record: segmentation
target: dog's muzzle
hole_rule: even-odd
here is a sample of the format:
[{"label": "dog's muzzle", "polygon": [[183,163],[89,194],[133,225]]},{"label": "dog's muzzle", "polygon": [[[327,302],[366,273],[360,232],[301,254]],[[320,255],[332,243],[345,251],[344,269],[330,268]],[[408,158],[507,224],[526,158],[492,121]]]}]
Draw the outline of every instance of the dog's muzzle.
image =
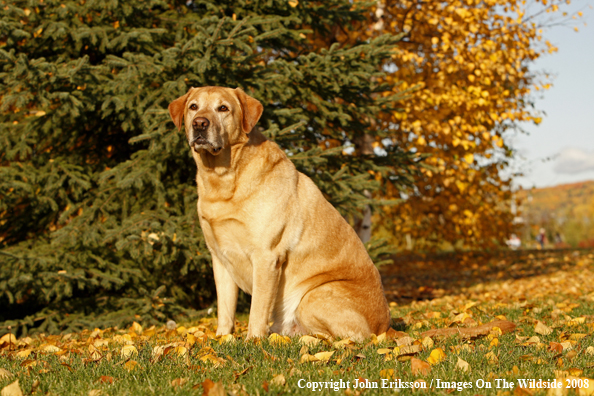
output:
[{"label": "dog's muzzle", "polygon": [[210,125],[210,121],[203,117],[196,117],[192,122],[192,126],[194,134],[193,139],[188,143],[197,153],[202,147],[214,154],[218,154],[222,147],[214,147],[214,145],[206,139],[205,135]]}]

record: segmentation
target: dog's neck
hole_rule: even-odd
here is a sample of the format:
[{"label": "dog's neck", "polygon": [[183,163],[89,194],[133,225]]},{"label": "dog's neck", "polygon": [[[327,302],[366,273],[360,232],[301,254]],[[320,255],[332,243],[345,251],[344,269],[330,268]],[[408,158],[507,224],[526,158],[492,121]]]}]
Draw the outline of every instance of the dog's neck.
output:
[{"label": "dog's neck", "polygon": [[231,199],[235,194],[240,168],[245,168],[246,164],[240,164],[248,159],[247,151],[253,150],[266,139],[263,135],[252,132],[248,138],[244,140],[228,146],[222,149],[221,153],[215,156],[204,150],[197,153],[193,151],[193,156],[197,165],[197,181],[199,197],[210,200],[210,199],[218,201]]}]

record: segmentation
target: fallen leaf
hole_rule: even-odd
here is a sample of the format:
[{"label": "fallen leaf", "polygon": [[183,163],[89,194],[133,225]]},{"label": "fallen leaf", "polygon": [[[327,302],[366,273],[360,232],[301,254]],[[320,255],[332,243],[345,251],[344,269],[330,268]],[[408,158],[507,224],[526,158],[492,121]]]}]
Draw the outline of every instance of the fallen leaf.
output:
[{"label": "fallen leaf", "polygon": [[134,355],[138,355],[138,351],[135,346],[131,345],[124,345],[121,350],[121,354],[120,354],[122,358],[127,359]]},{"label": "fallen leaf", "polygon": [[16,344],[16,338],[13,334],[9,333],[7,334],[6,334],[0,338],[0,347],[4,347],[5,345]]},{"label": "fallen leaf", "polygon": [[19,380],[17,379],[16,381],[9,385],[3,388],[0,393],[1,396],[23,396],[23,394],[19,385]]},{"label": "fallen leaf", "polygon": [[2,368],[0,368],[0,380],[9,378],[13,376],[13,374],[6,370]]},{"label": "fallen leaf", "polygon": [[456,365],[455,368],[460,370],[466,372],[470,371],[470,367],[469,363],[458,357],[458,360]]},{"label": "fallen leaf", "polygon": [[408,334],[403,332],[394,330],[393,328],[389,328],[387,332],[386,333],[386,338],[392,340],[403,337],[408,336]]},{"label": "fallen leaf", "polygon": [[322,341],[318,338],[307,335],[305,335],[300,338],[299,342],[305,345],[312,346],[314,346],[320,343]]},{"label": "fallen leaf", "polygon": [[300,358],[300,363],[313,362],[320,361],[316,357],[307,353],[304,353]]},{"label": "fallen leaf", "polygon": [[139,335],[141,335],[143,333],[143,329],[141,325],[139,323],[135,322],[132,323],[130,330],[135,332]]},{"label": "fallen leaf", "polygon": [[377,350],[377,353],[381,355],[384,355],[392,352],[392,349],[386,348],[381,348]]},{"label": "fallen leaf", "polygon": [[54,345],[46,345],[40,349],[44,352],[53,353],[60,352],[61,350],[61,348],[57,347]]},{"label": "fallen leaf", "polygon": [[[232,335],[234,334],[229,334],[222,336],[219,340],[219,344],[221,345],[225,343],[230,343],[235,342],[235,337]],[[192,337],[194,337],[193,334]]]},{"label": "fallen leaf", "polygon": [[186,378],[177,378],[171,381],[171,386],[175,388],[176,389],[181,387],[185,385],[188,381],[188,379]]},{"label": "fallen leaf", "polygon": [[497,327],[501,330],[502,333],[506,333],[514,331],[516,327],[514,323],[507,321],[495,321],[475,327],[465,328],[453,328],[437,329],[431,330],[421,333],[421,337],[450,336],[459,335],[465,338],[474,338],[488,335],[492,328]]},{"label": "fallen leaf", "polygon": [[439,363],[445,360],[446,355],[442,348],[435,348],[431,353],[427,361],[430,365],[434,365]]},{"label": "fallen leaf", "polygon": [[431,372],[431,367],[429,363],[413,357],[411,360],[411,369],[412,373],[414,376],[421,375],[427,375]]},{"label": "fallen leaf", "polygon": [[279,375],[274,376],[272,380],[270,382],[271,385],[282,386],[284,386],[286,382],[286,379],[284,375],[282,374],[277,374]]},{"label": "fallen leaf", "polygon": [[174,351],[177,355],[179,357],[184,357],[188,354],[188,350],[186,347],[182,346],[179,346],[175,347]]},{"label": "fallen leaf", "polygon": [[573,348],[571,342],[567,341],[566,342],[562,342],[561,345],[563,346],[563,350],[571,350]]},{"label": "fallen leaf", "polygon": [[555,352],[560,353],[563,351],[563,347],[560,343],[554,342],[550,342],[549,345],[549,350]]},{"label": "fallen leaf", "polygon": [[291,341],[289,337],[280,335],[275,333],[274,333],[270,335],[269,340],[271,344],[280,345],[287,344]]},{"label": "fallen leaf", "polygon": [[100,389],[94,389],[89,391],[88,396],[102,396],[104,394],[102,390]]},{"label": "fallen leaf", "polygon": [[129,371],[132,371],[137,369],[140,367],[138,362],[133,360],[129,360],[124,364],[124,368]]},{"label": "fallen leaf", "polygon": [[393,353],[397,356],[410,355],[419,353],[421,351],[421,347],[418,345],[411,345],[409,346],[395,347],[393,351]]},{"label": "fallen leaf", "polygon": [[321,352],[317,353],[314,355],[318,360],[326,362],[329,361],[330,357],[334,354],[334,351],[329,351],[325,352]]},{"label": "fallen leaf", "polygon": [[380,376],[381,378],[390,379],[394,379],[394,369],[384,369],[380,371]]},{"label": "fallen leaf", "polygon": [[541,322],[539,321],[538,321],[535,327],[534,331],[539,334],[544,335],[548,335],[552,333],[552,329],[547,326]]},{"label": "fallen leaf", "polygon": [[575,368],[570,368],[566,371],[568,371],[570,375],[578,377],[582,375],[583,374],[583,370]]},{"label": "fallen leaf", "polygon": [[589,355],[594,356],[594,346],[590,346],[586,348],[585,353],[585,354]]},{"label": "fallen leaf", "polygon": [[215,384],[213,381],[207,378],[204,382],[201,383],[201,384],[203,388],[203,396],[208,396],[210,391],[213,387]]},{"label": "fallen leaf", "polygon": [[333,343],[333,346],[338,349],[339,348],[346,348],[344,347],[355,345],[354,341],[348,338],[341,340]]},{"label": "fallen leaf", "polygon": [[490,364],[498,364],[499,362],[499,360],[495,353],[492,351],[488,353],[485,356]]},{"label": "fallen leaf", "polygon": [[106,383],[113,384],[114,380],[114,377],[104,375],[100,377],[99,380],[100,383]]},{"label": "fallen leaf", "polygon": [[422,344],[424,348],[429,349],[433,348],[434,344],[434,341],[429,337],[424,337],[422,340]]},{"label": "fallen leaf", "polygon": [[396,339],[397,346],[405,346],[412,345],[415,340],[414,338],[406,336],[407,337],[403,337]]}]

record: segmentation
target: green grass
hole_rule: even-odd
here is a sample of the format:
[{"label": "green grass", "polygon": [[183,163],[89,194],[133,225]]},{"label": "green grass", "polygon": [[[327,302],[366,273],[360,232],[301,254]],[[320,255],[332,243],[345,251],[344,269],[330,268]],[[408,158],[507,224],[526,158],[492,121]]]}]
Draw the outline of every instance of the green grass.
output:
[{"label": "green grass", "polygon": [[[93,340],[90,330],[68,336],[37,336],[11,344],[0,344],[0,367],[13,374],[8,378],[0,378],[0,390],[18,379],[24,394],[55,395],[202,395],[204,381],[222,382],[226,392],[233,394],[311,394],[311,389],[298,387],[308,382],[350,381],[351,389],[337,392],[325,389],[324,394],[359,394],[352,387],[355,379],[367,379],[381,385],[381,377],[397,378],[406,383],[422,380],[435,388],[437,380],[472,384],[472,388],[463,390],[433,389],[437,394],[514,394],[521,378],[551,380],[569,375],[581,378],[594,378],[594,354],[589,354],[594,328],[594,271],[593,256],[583,252],[576,256],[566,252],[550,252],[530,257],[528,252],[504,258],[508,263],[503,267],[500,257],[480,259],[477,276],[431,300],[392,304],[393,317],[406,333],[420,344],[423,340],[422,331],[460,326],[470,327],[504,318],[517,324],[515,332],[499,335],[496,330],[474,339],[433,337],[433,345],[412,356],[379,355],[378,350],[396,347],[396,340],[370,341],[345,348],[334,347],[333,340],[323,340],[314,346],[304,347],[297,337],[282,343],[274,343],[267,339],[260,343],[244,342],[247,318],[240,317],[236,341],[223,343],[214,336],[216,321],[211,318],[183,325],[199,337],[194,340],[178,326],[179,331],[162,329],[109,329]],[[430,373],[413,373],[411,357],[426,362],[437,347],[445,351],[445,359],[431,366]],[[131,341],[139,353],[126,358],[121,357],[122,344],[113,338],[131,333]],[[335,351],[328,362],[299,362],[306,350],[309,355],[327,351]],[[498,276],[481,283],[481,267],[506,271],[506,277]],[[154,357],[152,348],[177,342],[159,358]],[[548,336],[534,332],[538,320],[553,330]],[[451,261],[451,271],[465,271],[455,255],[443,259]],[[98,346],[101,359],[88,348],[98,340],[108,340],[108,344]],[[395,391],[388,389],[367,389],[363,394],[389,394]],[[570,342],[562,352],[551,350],[551,343]],[[459,359],[466,361],[471,369],[468,373],[456,368]],[[513,389],[497,388],[497,380],[515,384]],[[539,341],[527,345],[525,337],[539,336]],[[464,323],[454,322],[463,312],[469,317]],[[491,388],[477,389],[477,381],[490,384]],[[186,355],[178,356],[176,345],[186,348]],[[529,389],[527,394],[546,394],[545,390]],[[24,358],[17,354],[30,348],[32,353]],[[47,345],[55,345],[60,351],[46,351]],[[171,385],[175,379],[181,386]],[[401,393],[412,393],[408,388]]]}]

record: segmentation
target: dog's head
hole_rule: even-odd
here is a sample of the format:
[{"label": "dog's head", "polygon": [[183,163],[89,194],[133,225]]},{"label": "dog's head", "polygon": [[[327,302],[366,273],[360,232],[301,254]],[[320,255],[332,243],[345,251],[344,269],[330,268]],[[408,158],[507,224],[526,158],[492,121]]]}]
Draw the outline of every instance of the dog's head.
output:
[{"label": "dog's head", "polygon": [[168,107],[170,115],[179,130],[184,120],[186,135],[189,144],[197,153],[204,149],[213,155],[217,155],[225,148],[238,142],[247,141],[246,137],[251,131],[259,119],[263,111],[263,107],[259,101],[249,96],[240,88],[235,89],[219,87],[204,87],[200,88],[191,88],[186,94],[175,100]]}]

